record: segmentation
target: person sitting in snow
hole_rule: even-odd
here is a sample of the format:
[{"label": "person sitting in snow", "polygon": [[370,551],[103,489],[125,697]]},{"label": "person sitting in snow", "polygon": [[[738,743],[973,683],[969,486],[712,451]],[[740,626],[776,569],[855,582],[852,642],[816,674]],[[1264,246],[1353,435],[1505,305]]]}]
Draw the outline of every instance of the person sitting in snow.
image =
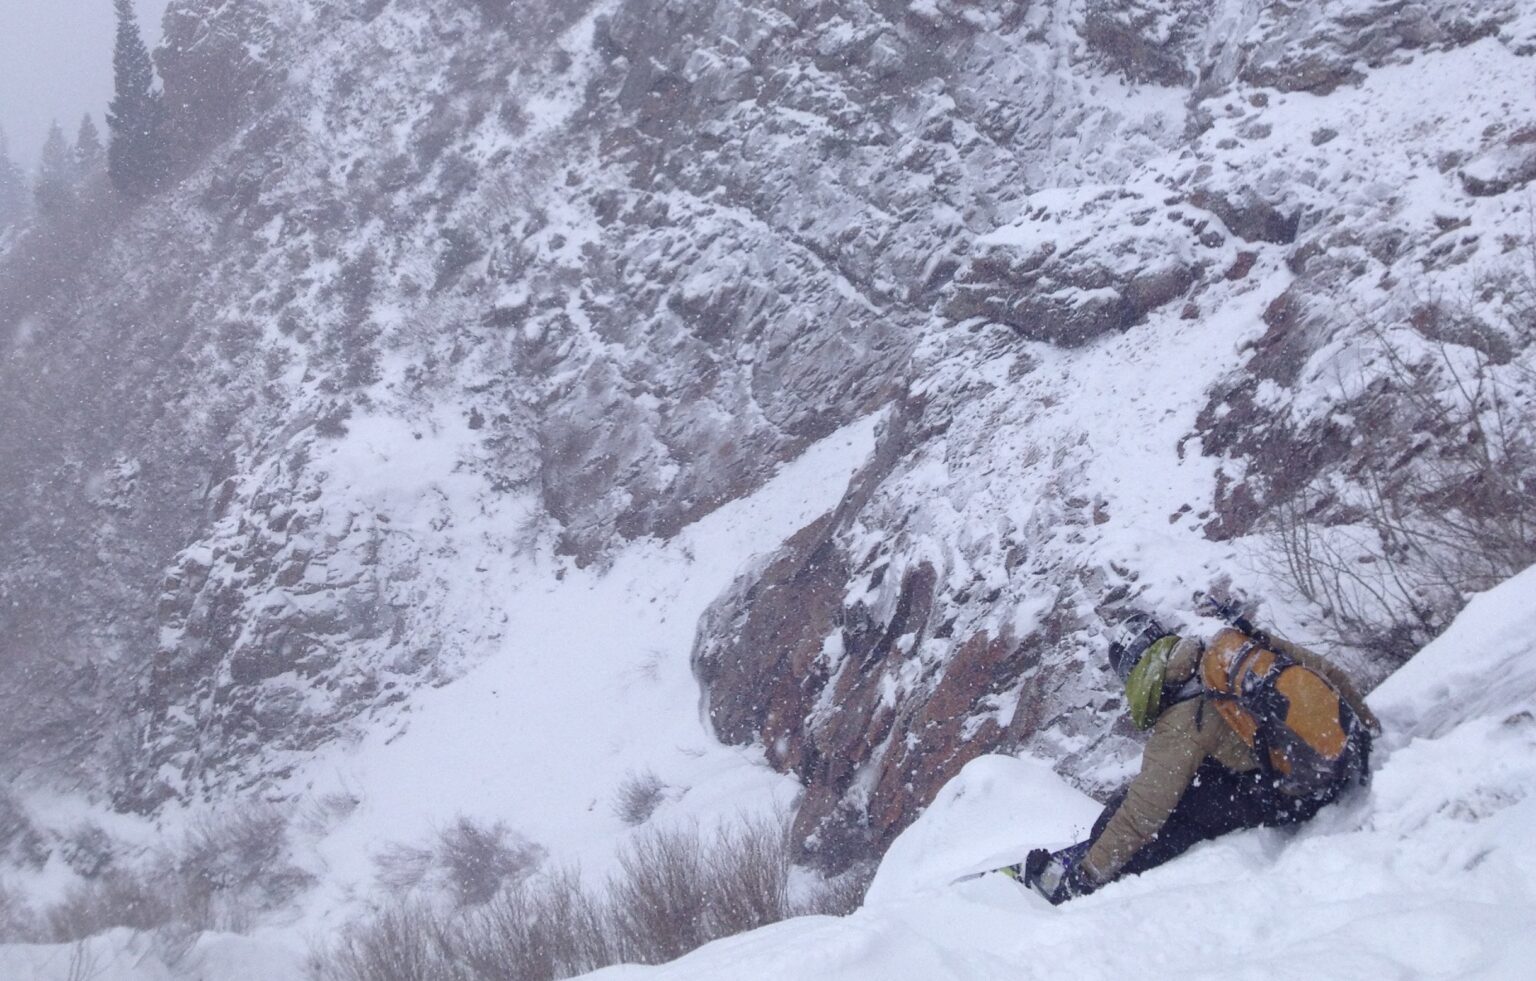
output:
[{"label": "person sitting in snow", "polygon": [[1140,873],[1169,860],[1197,843],[1243,828],[1290,825],[1307,820],[1351,785],[1368,780],[1371,735],[1381,727],[1347,676],[1318,655],[1258,630],[1239,616],[1206,643],[1174,634],[1145,613],[1128,618],[1109,651],[1111,666],[1126,688],[1129,713],[1138,728],[1151,730],[1139,774],[1107,804],[1086,841],[1055,853],[1036,848],[1023,865],[1003,870],[1045,895],[1054,904],[1088,893],[1124,875]]}]

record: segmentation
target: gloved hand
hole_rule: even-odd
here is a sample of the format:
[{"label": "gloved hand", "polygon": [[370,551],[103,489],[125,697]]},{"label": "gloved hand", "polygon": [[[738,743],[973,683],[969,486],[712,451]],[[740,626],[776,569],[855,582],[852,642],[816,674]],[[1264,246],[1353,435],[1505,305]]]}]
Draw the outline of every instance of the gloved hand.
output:
[{"label": "gloved hand", "polygon": [[1081,860],[1086,851],[1086,842],[1054,853],[1044,849],[1034,849],[1028,855],[1024,864],[1024,881],[1054,905],[1093,892],[1097,887],[1082,865]]},{"label": "gloved hand", "polygon": [[1242,606],[1237,599],[1222,591],[1219,596],[1201,591],[1196,591],[1194,598],[1196,611],[1200,616],[1220,619],[1244,633],[1253,636],[1261,633],[1243,612]]},{"label": "gloved hand", "polygon": [[1360,722],[1366,726],[1367,730],[1372,737],[1380,737],[1383,733],[1383,728],[1380,720],[1362,700],[1356,710]]}]

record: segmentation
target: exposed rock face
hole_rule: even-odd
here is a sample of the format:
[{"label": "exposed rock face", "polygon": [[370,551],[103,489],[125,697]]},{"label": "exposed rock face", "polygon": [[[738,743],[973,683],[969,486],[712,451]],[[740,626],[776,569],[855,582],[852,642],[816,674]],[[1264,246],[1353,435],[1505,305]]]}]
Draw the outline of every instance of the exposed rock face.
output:
[{"label": "exposed rock face", "polygon": [[1497,196],[1528,184],[1536,178],[1536,129],[1527,128],[1514,133],[1501,145],[1496,145],[1480,154],[1466,165],[1461,172],[1462,181],[1467,193],[1479,197]]},{"label": "exposed rock face", "polygon": [[1107,64],[1135,81],[1172,85],[1186,84],[1195,80],[1195,69],[1204,53],[1196,49],[1211,15],[1212,4],[1174,0],[1091,0],[1085,4],[1081,34],[1084,41],[1103,56]]},{"label": "exposed rock face", "polygon": [[[1033,526],[1015,527],[1004,517],[998,539],[949,539],[938,529],[959,527],[927,506],[912,510],[895,540],[878,541],[898,487],[928,466],[942,430],[968,430],[975,421],[952,418],[957,406],[906,404],[891,418],[877,454],[836,513],[806,529],[759,571],[743,578],[701,624],[695,664],[709,696],[709,715],[723,739],[763,743],[773,764],[797,775],[808,787],[795,827],[811,859],[837,870],[881,850],[964,764],[982,753],[1033,748],[1071,758],[1116,719],[1119,702],[1097,695],[1096,670],[1083,671],[1081,652],[1098,644],[1096,603],[1125,597],[1136,577],[1127,570],[1064,563],[1055,550],[1086,551],[1089,530],[1107,521],[1103,503],[1068,498],[1062,512],[1028,514]],[[1028,488],[1037,460],[998,466]],[[1124,738],[1116,734],[1093,748],[1103,754]],[[1053,546],[1038,536],[1046,527],[1063,538]],[[1087,766],[1077,772],[1094,783]]]},{"label": "exposed rock face", "polygon": [[1089,188],[1072,196],[1050,191],[1027,200],[1024,218],[1013,226],[980,238],[973,254],[957,275],[944,312],[958,321],[975,316],[1012,326],[1024,337],[1068,345],[1081,345],[1111,332],[1124,331],[1144,322],[1150,312],[1180,297],[1213,266],[1227,259],[1223,247],[1228,239],[1209,215],[1186,203],[1124,188]]},{"label": "exposed rock face", "polygon": [[[1096,661],[1106,626],[1126,607],[1149,607],[1178,618],[1188,592],[1244,572],[1225,542],[1252,541],[1279,504],[1388,460],[1411,465],[1435,439],[1458,442],[1399,389],[1381,333],[1398,322],[1412,333],[1451,319],[1412,313],[1421,276],[1459,276],[1480,253],[1460,214],[1411,225],[1412,200],[1385,189],[1409,178],[1390,167],[1329,167],[1367,142],[1393,144],[1397,138],[1335,126],[1319,141],[1315,118],[1288,120],[1271,91],[1250,91],[1240,82],[1196,107],[1194,136],[1181,155],[1150,162],[1145,183],[1036,192],[999,231],[976,237],[944,295],[944,316],[970,325],[920,347],[913,368],[924,396],[890,424],[884,455],[828,521],[813,527],[721,601],[701,628],[696,656],[718,730],[728,740],[761,740],[773,761],[808,784],[797,828],[810,856],[834,869],[879,851],[964,761],[984,751],[1029,751],[1052,757],[1089,787],[1109,788],[1120,774],[1104,763],[1126,747],[1119,709]],[[1141,448],[1162,438],[1171,457],[1197,447],[1211,465],[1205,494],[1181,500],[1150,487]],[[1331,44],[1294,20],[1257,22],[1243,49],[1297,64]],[[1470,120],[1420,157],[1439,197],[1456,198],[1464,175],[1433,161],[1436,149],[1499,144]],[[1513,356],[1494,339],[1518,333],[1511,279],[1494,307],[1455,343]],[[1057,407],[1082,403],[1109,378],[1120,387],[1117,421],[1080,419]],[[1380,64],[1409,64],[1419,50],[1455,51],[1475,38],[1447,31],[1432,42],[1405,42]],[[1365,35],[1396,38],[1413,12],[1383,4]],[[1351,107],[1394,98],[1394,81],[1363,76]],[[1137,277],[1171,269],[1166,292],[1132,305]],[[1124,529],[1138,539],[1159,524],[1170,530],[1162,547],[1126,547]],[[1193,412],[1182,414],[1181,381],[1205,371]],[[996,325],[1021,340],[1073,348],[1071,355],[1012,344]],[[1383,125],[1390,132],[1421,132],[1412,115]],[[1342,496],[1323,521],[1352,521]],[[1197,91],[1208,94],[1221,69],[1215,61]],[[1273,589],[1249,567],[1249,588]],[[1234,337],[1212,327],[1231,316]],[[1209,339],[1180,349],[1182,334]],[[1136,343],[1137,330],[1161,339]]]},{"label": "exposed rock face", "polygon": [[[876,410],[890,413],[880,451],[842,505],[745,576],[700,625],[695,661],[721,738],[761,745],[808,788],[797,826],[811,854],[836,867],[879,849],[968,758],[998,748],[1038,753],[1100,790],[1120,779],[1119,705],[1097,660],[1104,625],[1131,603],[1171,610],[1242,563],[1236,548],[1290,492],[1358,465],[1366,427],[1401,419],[1364,310],[1409,317],[1419,284],[1469,289],[1522,227],[1511,201],[1527,174],[1533,19],[1516,3],[982,2],[627,0],[604,2],[189,0],[174,5],[161,64],[189,156],[187,178],[153,205],[90,229],[83,254],[25,239],[0,260],[0,284],[49,268],[48,289],[0,294],[0,452],[25,464],[0,472],[0,532],[14,551],[0,578],[0,656],[71,680],[78,703],[117,720],[129,763],[111,777],[125,805],[257,785],[360,720],[386,725],[414,687],[446,681],[497,643],[507,569],[541,548],[599,568],[629,539],[669,535],[760,483],[816,439]],[[5,737],[37,759],[73,715],[40,707]],[[1439,75],[1482,80],[1458,112],[1400,97]],[[137,682],[125,709],[105,709],[106,675]],[[1531,341],[1491,315],[1507,363]],[[1482,113],[1506,102],[1515,116],[1491,132]]]},{"label": "exposed rock face", "polygon": [[1240,238],[1250,242],[1266,242],[1278,245],[1290,245],[1296,240],[1300,217],[1299,210],[1287,214],[1262,198],[1249,187],[1225,192],[1199,189],[1191,197],[1191,204],[1209,211],[1219,217],[1229,230]]},{"label": "exposed rock face", "polygon": [[[419,683],[445,680],[444,669],[466,653],[494,641],[494,604],[478,622],[454,624],[441,612],[454,587],[423,560],[411,539],[421,526],[439,528],[438,550],[451,556],[474,554],[448,501],[369,500],[367,509],[327,507],[321,482],[312,474],[290,490],[284,470],[298,462],[292,458],[269,475],[270,487],[250,495],[247,508],[233,512],[238,483],[233,478],[215,492],[223,510],[209,536],[217,545],[183,551],[165,580],[159,602],[160,643],[140,695],[152,757],[177,758],[193,747],[177,776],[139,771],[119,795],[120,802],[144,810],[168,797],[208,789],[204,779],[221,771],[225,762],[264,754],[271,760],[296,760],[333,736],[336,724],[366,707],[392,705]],[[269,774],[259,772],[237,779],[236,790],[262,782]],[[194,718],[181,710],[189,703],[208,707]]]},{"label": "exposed rock face", "polygon": [[1470,44],[1494,35],[1516,18],[1518,5],[1507,0],[1483,3],[1472,0],[1421,3],[1404,0],[1382,0],[1371,3],[1344,4],[1332,11],[1317,3],[1285,2],[1266,5],[1262,15],[1265,30],[1248,57],[1241,78],[1249,84],[1289,92],[1309,92],[1325,96],[1339,85],[1358,83],[1363,77],[1361,67],[1372,69],[1403,60],[1422,50],[1444,50]]}]

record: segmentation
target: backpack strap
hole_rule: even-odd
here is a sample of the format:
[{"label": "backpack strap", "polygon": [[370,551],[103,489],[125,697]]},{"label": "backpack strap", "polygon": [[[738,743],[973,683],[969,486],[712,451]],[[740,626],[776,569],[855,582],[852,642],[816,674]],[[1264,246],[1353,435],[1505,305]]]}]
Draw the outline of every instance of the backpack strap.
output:
[{"label": "backpack strap", "polygon": [[1206,694],[1224,720],[1251,751],[1266,788],[1297,797],[1320,799],[1331,796],[1350,781],[1363,781],[1368,775],[1369,734],[1347,701],[1327,677],[1283,651],[1275,650],[1260,639],[1230,629],[1219,632],[1201,661],[1199,677]]},{"label": "backpack strap", "polygon": [[[1279,667],[1290,664],[1289,659],[1265,647],[1255,638],[1245,634],[1234,649],[1209,651],[1204,656],[1215,656],[1221,660],[1208,671],[1203,662],[1199,675],[1206,696],[1216,702],[1219,714],[1253,753],[1264,783],[1271,788],[1277,786],[1282,776],[1275,764],[1264,722],[1245,702],[1254,694],[1245,683],[1249,675],[1261,674],[1257,686],[1272,686]],[[1254,664],[1255,660],[1267,656],[1267,662],[1261,666]]]}]

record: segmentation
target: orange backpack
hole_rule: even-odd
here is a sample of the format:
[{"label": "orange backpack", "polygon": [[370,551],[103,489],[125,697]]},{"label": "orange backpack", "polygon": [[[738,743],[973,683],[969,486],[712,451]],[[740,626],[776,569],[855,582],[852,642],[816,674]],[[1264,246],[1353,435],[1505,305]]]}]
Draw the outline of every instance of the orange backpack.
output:
[{"label": "orange backpack", "polygon": [[1325,678],[1285,655],[1263,647],[1259,641],[1236,629],[1226,628],[1218,632],[1202,655],[1199,672],[1204,693],[1229,725],[1250,748],[1275,787],[1294,797],[1310,796],[1334,788],[1351,779],[1361,779],[1367,769],[1360,723],[1344,698]]}]

